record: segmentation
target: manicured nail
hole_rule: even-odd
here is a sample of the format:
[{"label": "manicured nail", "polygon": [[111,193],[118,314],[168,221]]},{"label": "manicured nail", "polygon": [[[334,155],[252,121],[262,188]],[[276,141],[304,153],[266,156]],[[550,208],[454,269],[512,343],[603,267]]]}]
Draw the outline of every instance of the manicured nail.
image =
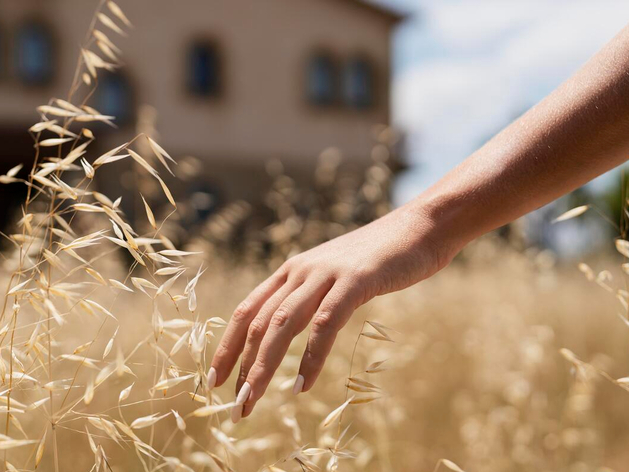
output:
[{"label": "manicured nail", "polygon": [[293,388],[293,395],[297,395],[302,392],[305,380],[304,376],[300,374],[299,374],[296,379]]},{"label": "manicured nail", "polygon": [[242,417],[242,413],[244,408],[244,405],[243,405],[238,404],[231,408],[231,419],[234,424],[239,422]]},{"label": "manicured nail", "polygon": [[249,383],[245,382],[242,386],[237,396],[235,401],[236,405],[231,409],[231,418],[233,423],[238,423],[242,417],[242,415],[244,408],[244,404],[250,396],[251,391],[251,387]]},{"label": "manicured nail", "polygon": [[242,386],[237,396],[236,400],[236,404],[238,405],[242,405],[246,402],[250,395],[251,391],[251,387],[249,383],[245,382]]},{"label": "manicured nail", "polygon": [[216,384],[217,378],[217,373],[214,367],[211,367],[208,372],[207,375],[207,386],[208,390],[210,390],[214,388]]}]

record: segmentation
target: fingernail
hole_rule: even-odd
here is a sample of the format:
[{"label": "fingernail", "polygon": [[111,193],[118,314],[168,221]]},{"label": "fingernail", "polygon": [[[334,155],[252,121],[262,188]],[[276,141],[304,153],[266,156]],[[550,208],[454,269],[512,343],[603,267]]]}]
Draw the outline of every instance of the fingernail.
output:
[{"label": "fingernail", "polygon": [[238,404],[231,408],[231,419],[234,424],[239,422],[242,417],[242,415],[244,407],[243,405]]},{"label": "fingernail", "polygon": [[217,378],[217,373],[214,367],[211,367],[208,372],[207,375],[207,386],[208,390],[210,390],[214,388],[216,384]]},{"label": "fingernail", "polygon": [[248,399],[251,392],[251,387],[249,383],[245,382],[242,386],[237,396],[236,400],[236,404],[239,405],[243,405],[247,400]]},{"label": "fingernail", "polygon": [[304,376],[300,374],[299,374],[296,379],[293,388],[293,395],[297,395],[302,392],[305,380]]}]

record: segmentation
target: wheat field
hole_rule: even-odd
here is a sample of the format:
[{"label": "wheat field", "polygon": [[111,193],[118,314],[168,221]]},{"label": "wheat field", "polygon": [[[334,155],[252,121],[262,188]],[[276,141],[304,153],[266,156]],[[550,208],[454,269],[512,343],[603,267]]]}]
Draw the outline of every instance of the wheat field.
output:
[{"label": "wheat field", "polygon": [[[116,120],[88,106],[102,70],[117,70],[122,59],[114,38],[129,33],[131,23],[116,2],[99,2],[67,99],[55,98],[37,108],[40,120],[30,128],[36,147],[33,168],[16,167],[0,178],[0,185],[26,186],[27,196],[5,241],[0,282],[5,294],[0,321],[0,411],[2,418],[0,445],[4,470],[87,471],[413,471],[418,470],[575,472],[621,470],[628,459],[624,426],[628,418],[627,297],[618,253],[584,264],[558,263],[549,252],[522,249],[492,234],[473,244],[446,270],[416,287],[374,300],[359,310],[341,334],[315,389],[296,398],[290,393],[304,344],[303,335],[297,338],[263,400],[252,416],[234,426],[228,416],[234,404],[234,381],[218,389],[208,390],[206,378],[213,352],[235,305],[288,256],[387,212],[386,196],[391,176],[385,161],[395,133],[381,128],[371,167],[363,182],[349,184],[337,175],[338,158],[329,151],[323,154],[316,177],[326,193],[323,208],[303,219],[293,209],[299,192],[277,162],[268,167],[276,180],[266,199],[275,221],[263,230],[246,230],[237,249],[230,243],[252,215],[248,203],[230,202],[194,234],[189,234],[176,215],[186,208],[170,188],[177,161],[153,139],[150,125],[132,140],[97,156],[89,149],[101,127]],[[130,162],[145,194],[135,196],[142,217],[131,219],[123,213],[120,197],[100,193],[98,175],[102,167],[113,167]],[[629,258],[629,242],[616,240],[616,251]],[[577,217],[589,208],[581,207],[560,218]]]}]

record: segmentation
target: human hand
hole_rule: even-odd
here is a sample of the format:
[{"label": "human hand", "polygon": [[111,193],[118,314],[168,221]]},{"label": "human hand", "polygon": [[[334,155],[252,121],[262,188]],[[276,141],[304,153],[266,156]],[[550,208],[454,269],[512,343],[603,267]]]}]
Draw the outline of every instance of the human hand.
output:
[{"label": "human hand", "polygon": [[271,276],[250,293],[235,311],[214,356],[208,378],[209,389],[221,385],[226,381],[242,353],[242,359],[236,388],[237,396],[236,405],[232,411],[232,419],[236,422],[243,416],[248,416],[264,393],[286,353],[293,338],[305,329],[312,319],[312,326],[293,391],[294,395],[309,390],[315,382],[334,343],[337,333],[347,322],[355,309],[376,296],[403,289],[431,275],[449,263],[455,252],[435,238],[434,226],[429,219],[416,210],[403,207],[370,224],[321,245],[289,259]]}]

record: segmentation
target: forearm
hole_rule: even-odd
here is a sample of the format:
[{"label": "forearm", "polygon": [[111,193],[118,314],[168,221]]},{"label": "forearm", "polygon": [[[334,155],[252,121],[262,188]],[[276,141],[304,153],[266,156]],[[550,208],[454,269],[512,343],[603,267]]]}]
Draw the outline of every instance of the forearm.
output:
[{"label": "forearm", "polygon": [[312,326],[293,391],[297,393],[310,389],[318,375],[339,331],[357,307],[376,296],[405,288],[436,273],[469,241],[563,195],[624,161],[629,151],[629,29],[628,27],[578,73],[551,95],[487,144],[416,200],[369,224],[291,258],[247,297],[235,311],[214,358],[207,380],[208,389],[225,382],[242,353],[242,361],[237,386],[238,393],[232,416],[235,421],[249,414],[266,389],[294,337],[313,320]]},{"label": "forearm", "polygon": [[629,27],[627,27],[575,75],[539,104],[499,134],[435,185],[407,206],[406,210],[427,212],[438,237],[450,241],[457,250],[474,238],[503,225],[577,188],[597,176],[625,161],[629,154]]}]

